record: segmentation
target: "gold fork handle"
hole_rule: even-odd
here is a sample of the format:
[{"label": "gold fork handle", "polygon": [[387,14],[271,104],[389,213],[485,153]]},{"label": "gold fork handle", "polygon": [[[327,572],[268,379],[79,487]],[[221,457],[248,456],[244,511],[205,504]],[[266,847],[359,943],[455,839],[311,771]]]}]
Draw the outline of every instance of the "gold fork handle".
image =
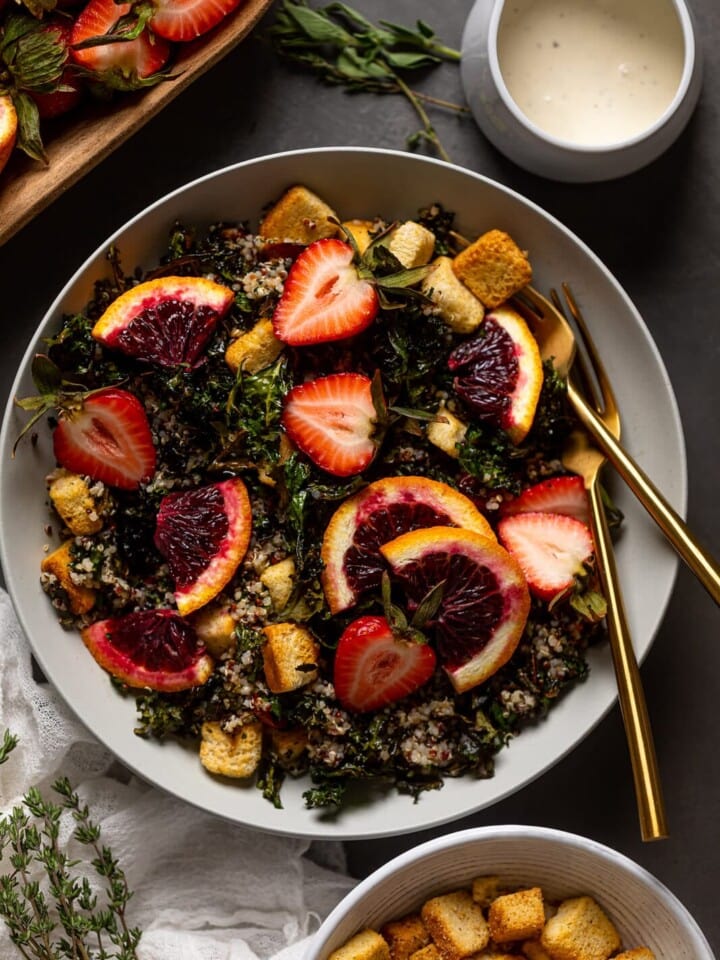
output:
[{"label": "gold fork handle", "polygon": [[681,518],[670,505],[662,494],[638,465],[621,446],[602,421],[570,382],[568,396],[581,422],[641,503],[658,525],[676,551],[705,588],[716,603],[720,604],[720,566],[700,545]]},{"label": "gold fork handle", "polygon": [[654,744],[643,688],[628,626],[617,573],[611,539],[598,481],[592,482],[588,491],[591,510],[591,522],[598,563],[598,569],[608,607],[607,621],[619,699],[629,750],[642,838],[645,842],[669,836]]}]

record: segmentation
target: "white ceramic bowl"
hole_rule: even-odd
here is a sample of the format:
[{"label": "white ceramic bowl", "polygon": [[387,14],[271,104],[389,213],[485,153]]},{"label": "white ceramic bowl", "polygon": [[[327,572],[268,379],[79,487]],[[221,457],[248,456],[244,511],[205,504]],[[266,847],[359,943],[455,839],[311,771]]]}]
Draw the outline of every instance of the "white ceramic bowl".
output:
[{"label": "white ceramic bowl", "polygon": [[[118,246],[125,268],[153,267],[166,249],[168,233],[176,219],[201,227],[222,219],[257,222],[263,207],[274,200],[292,183],[302,182],[325,198],[342,217],[414,217],[419,207],[438,200],[458,214],[458,229],[471,236],[501,226],[531,255],[537,284],[543,290],[567,278],[584,307],[614,382],[623,415],[623,435],[629,450],[656,481],[678,511],[684,511],[686,494],[685,450],[675,400],[661,360],[642,319],[611,274],[577,237],[529,201],[484,177],[441,162],[395,152],[357,148],[325,148],[258,158],[211,174],[163,198],[116,231],[71,277],[41,322],[22,361],[11,396],[26,396],[35,392],[30,375],[31,357],[44,349],[43,339],[58,329],[62,314],[82,309],[92,294],[94,280],[110,271],[105,253],[111,242]],[[195,746],[137,738],[134,699],[118,695],[75,633],[63,631],[39,583],[39,567],[48,538],[44,477],[54,462],[50,432],[40,428],[36,445],[23,440],[14,459],[10,450],[27,416],[9,401],[0,438],[0,554],[8,588],[26,635],[47,677],[90,730],[128,766],[145,779],[199,807],[236,822],[279,833],[345,839],[413,832],[469,814],[510,794],[558,761],[593,728],[615,701],[616,689],[608,648],[601,644],[590,651],[590,679],[555,706],[547,719],[522,734],[497,759],[495,777],[480,782],[468,777],[448,780],[442,790],[425,793],[417,804],[408,796],[381,789],[354,796],[340,815],[305,808],[301,794],[310,785],[304,780],[288,780],[283,788],[284,809],[275,809],[252,784],[211,777],[200,767]],[[647,653],[670,596],[678,561],[640,505],[620,486],[614,493],[627,521],[617,553],[634,645],[640,659]]]},{"label": "white ceramic bowl", "polygon": [[667,888],[638,864],[608,847],[577,835],[546,828],[513,825],[485,827],[452,833],[413,848],[382,866],[351,891],[329,915],[305,951],[304,960],[323,960],[356,933],[367,927],[378,929],[383,923],[415,911],[429,897],[470,885],[474,877],[497,874],[510,886],[541,886],[547,899],[557,900],[584,894],[594,897],[615,923],[626,949],[643,944],[651,949],[658,960],[714,960],[709,944],[691,915]]},{"label": "white ceramic bowl", "polygon": [[680,83],[673,99],[661,117],[643,132],[631,138],[606,146],[582,146],[549,134],[527,118],[513,100],[504,81],[498,59],[497,45],[498,31],[505,0],[477,0],[467,20],[462,41],[461,75],[466,98],[475,119],[483,132],[500,151],[523,168],[547,178],[570,182],[586,182],[608,180],[628,174],[650,163],[669,147],[684,129],[697,103],[702,81],[702,60],[691,13],[684,0],[671,0],[676,11],[682,33],[684,48],[684,63]]}]

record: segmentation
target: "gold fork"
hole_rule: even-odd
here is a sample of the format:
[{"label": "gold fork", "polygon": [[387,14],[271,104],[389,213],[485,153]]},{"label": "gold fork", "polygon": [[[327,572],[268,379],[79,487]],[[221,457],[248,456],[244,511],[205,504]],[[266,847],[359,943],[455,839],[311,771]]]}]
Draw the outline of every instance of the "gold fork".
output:
[{"label": "gold fork", "polygon": [[[607,459],[594,444],[585,429],[577,429],[570,435],[563,450],[562,461],[567,468],[583,477],[589,499],[592,532],[595,545],[599,574],[607,604],[607,623],[622,715],[629,749],[642,838],[646,841],[666,837],[668,833],[658,767],[644,693],[625,613],[599,479],[600,470]],[[532,308],[531,321],[544,359],[552,357],[558,369],[582,381],[608,430],[619,438],[620,423],[617,405],[596,351],[588,350],[591,363],[596,367],[598,383],[603,394],[602,400],[598,400],[580,355],[576,353],[575,336],[563,314],[532,288],[522,291]],[[569,377],[568,390],[580,396],[576,385]]]}]

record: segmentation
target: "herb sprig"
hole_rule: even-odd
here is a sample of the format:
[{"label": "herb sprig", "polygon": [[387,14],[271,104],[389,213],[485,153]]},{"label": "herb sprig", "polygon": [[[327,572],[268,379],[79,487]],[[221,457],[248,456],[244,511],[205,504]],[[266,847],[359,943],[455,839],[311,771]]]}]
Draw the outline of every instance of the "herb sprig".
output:
[{"label": "herb sprig", "polygon": [[283,0],[275,24],[267,31],[278,54],[285,59],[312,71],[327,83],[343,85],[351,92],[371,92],[383,94],[401,94],[409,101],[421,121],[422,127],[406,139],[411,149],[426,141],[445,160],[450,160],[425,109],[425,104],[429,103],[462,113],[468,112],[465,106],[439,99],[410,88],[403,76],[406,72],[435,66],[444,61],[456,62],[460,61],[460,52],[443,44],[428,24],[418,19],[415,29],[382,20],[376,26],[355,9],[342,2],[334,2],[322,8],[312,8],[303,0]]},{"label": "herb sprig", "polygon": [[[31,788],[23,798],[22,803],[0,818],[0,862],[10,868],[0,876],[0,913],[21,956],[38,960],[138,960],[136,949],[141,937],[140,929],[127,926],[126,908],[131,896],[125,875],[109,848],[100,844],[100,827],[92,821],[87,805],[83,804],[65,777],[52,784],[59,803],[47,802],[36,788]],[[67,810],[75,821],[74,838],[92,851],[91,867],[105,887],[103,899],[87,874],[73,872],[80,862],[72,859],[59,847],[60,821]],[[0,749],[0,764],[5,763],[17,743],[17,738],[6,730]],[[40,870],[44,871],[46,884],[35,878]]]}]

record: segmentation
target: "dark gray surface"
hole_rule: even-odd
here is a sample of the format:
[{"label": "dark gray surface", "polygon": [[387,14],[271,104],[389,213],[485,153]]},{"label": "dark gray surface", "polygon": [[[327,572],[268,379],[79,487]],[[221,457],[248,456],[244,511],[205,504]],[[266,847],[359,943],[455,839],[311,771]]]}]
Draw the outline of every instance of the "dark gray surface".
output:
[{"label": "dark gray surface", "polygon": [[[684,422],[689,466],[689,521],[707,545],[720,555],[720,510],[716,474],[719,458],[720,336],[717,314],[720,297],[720,71],[715,56],[720,37],[720,9],[715,0],[693,0],[706,61],[704,88],[696,114],[678,143],[653,165],[624,180],[589,186],[560,185],[523,173],[489,146],[471,122],[435,110],[433,118],[453,161],[494,178],[524,193],[571,227],[615,273],[643,315],[665,360]],[[68,276],[105,237],[149,202],[189,180],[228,163],[281,150],[320,145],[364,145],[401,148],[416,122],[402,99],[347,95],[280,66],[255,36],[175,100],[166,110],[0,250],[0,279],[3,344],[0,360],[3,391],[6,395],[31,332]],[[662,627],[642,671],[654,726],[671,830],[671,839],[649,845],[640,842],[622,725],[616,708],[575,752],[520,794],[444,830],[489,823],[535,823],[571,830],[611,845],[640,862],[675,892],[697,919],[720,956],[720,917],[716,893],[720,876],[720,745],[716,736],[720,665],[720,612],[692,577],[682,570]],[[471,0],[357,0],[366,15],[410,23],[419,16],[431,23],[450,45],[458,45]],[[348,845],[351,867],[359,876],[432,833]],[[429,91],[454,101],[461,97],[458,69],[448,65],[422,81]]]}]

